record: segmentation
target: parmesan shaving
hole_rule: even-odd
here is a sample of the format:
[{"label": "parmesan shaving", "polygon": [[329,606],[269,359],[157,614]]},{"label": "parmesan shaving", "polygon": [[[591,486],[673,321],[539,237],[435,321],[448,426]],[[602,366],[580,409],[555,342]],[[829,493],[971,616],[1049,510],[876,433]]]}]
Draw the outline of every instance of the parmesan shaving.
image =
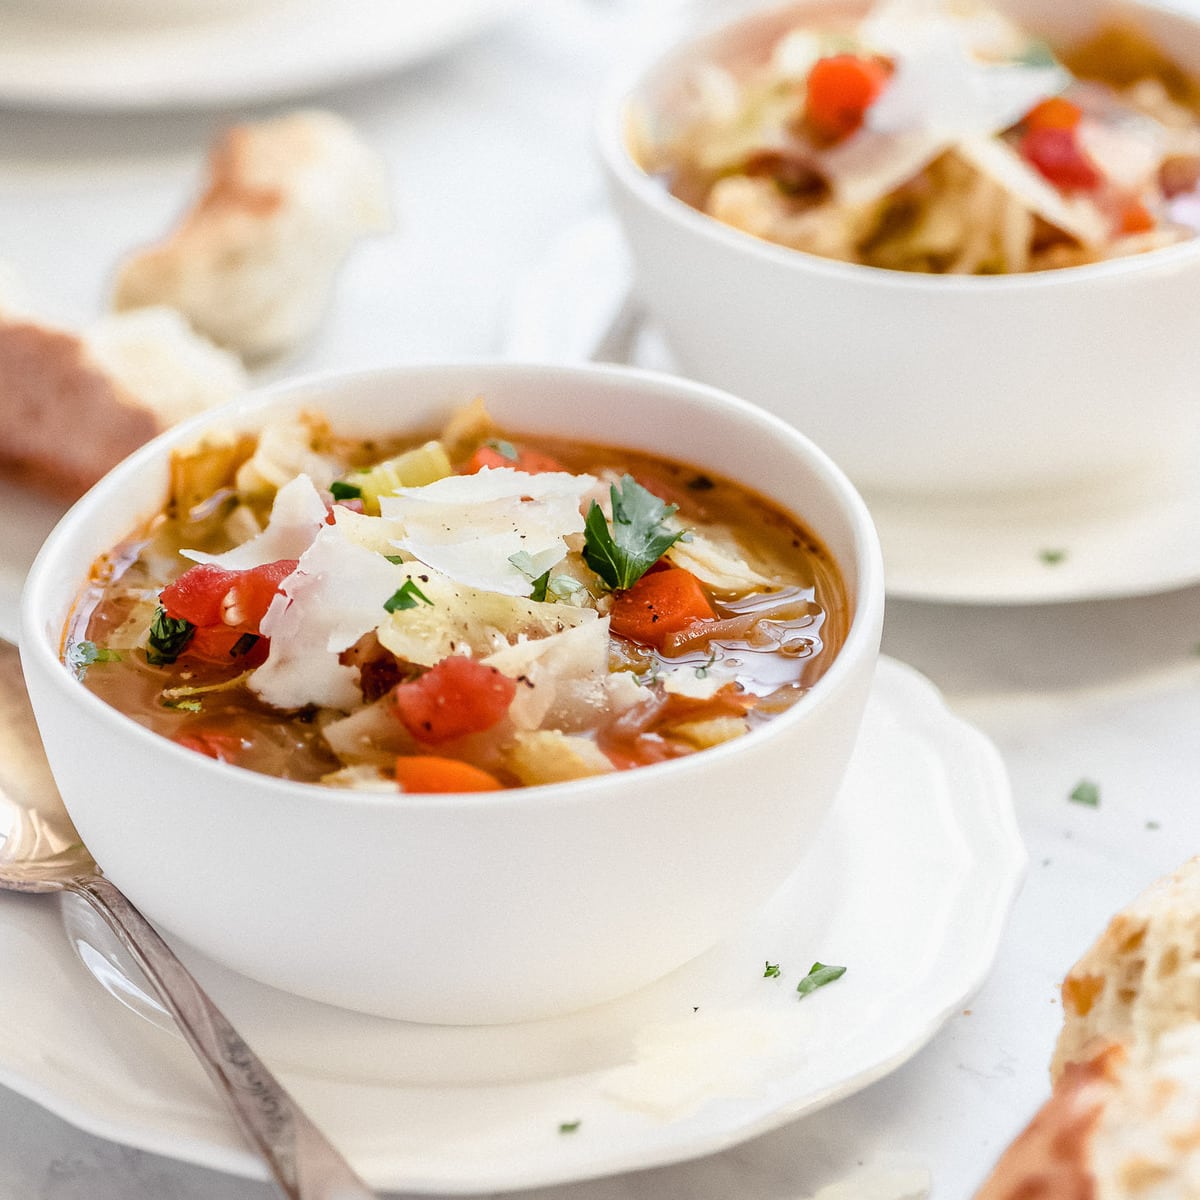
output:
[{"label": "parmesan shaving", "polygon": [[[472,475],[451,476],[419,488],[399,489],[394,496],[380,498],[381,515],[404,530],[394,544],[459,583],[511,596],[529,596],[533,579],[560,563],[567,551],[565,537],[584,531],[581,498],[596,482],[591,476],[552,472],[534,475],[508,468],[484,469]],[[529,569],[523,571],[510,560],[521,555]]]},{"label": "parmesan shaving", "polygon": [[298,559],[308,549],[327,518],[326,505],[307,475],[299,475],[283,486],[276,495],[268,525],[260,534],[222,554],[211,554],[189,549],[181,551],[183,556],[195,562],[213,564],[228,570],[244,570],[285,559]]}]

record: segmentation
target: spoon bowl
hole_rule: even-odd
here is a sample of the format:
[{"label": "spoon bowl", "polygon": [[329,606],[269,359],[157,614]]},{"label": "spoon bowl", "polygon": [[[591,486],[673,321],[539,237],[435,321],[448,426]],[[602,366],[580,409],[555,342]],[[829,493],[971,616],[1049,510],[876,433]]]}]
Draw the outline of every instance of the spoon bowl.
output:
[{"label": "spoon bowl", "polygon": [[130,952],[225,1099],[240,1128],[262,1156],[284,1195],[299,1200],[368,1200],[373,1194],[247,1045],[150,924],[100,872],[64,808],[47,764],[25,688],[16,648],[0,640],[0,889],[26,893],[70,892],[87,901]]}]

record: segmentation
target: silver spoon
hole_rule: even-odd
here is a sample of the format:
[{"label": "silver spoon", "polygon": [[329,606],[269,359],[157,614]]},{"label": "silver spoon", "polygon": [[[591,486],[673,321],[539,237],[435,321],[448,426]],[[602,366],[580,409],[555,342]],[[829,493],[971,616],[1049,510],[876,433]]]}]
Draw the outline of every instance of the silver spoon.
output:
[{"label": "silver spoon", "polygon": [[87,901],[130,952],[228,1104],[237,1125],[265,1161],[284,1195],[294,1200],[367,1200],[375,1196],[249,1047],[151,925],[111,882],[105,879],[74,828],[62,804],[41,747],[15,647],[0,640],[0,889],[29,893],[69,892]]}]

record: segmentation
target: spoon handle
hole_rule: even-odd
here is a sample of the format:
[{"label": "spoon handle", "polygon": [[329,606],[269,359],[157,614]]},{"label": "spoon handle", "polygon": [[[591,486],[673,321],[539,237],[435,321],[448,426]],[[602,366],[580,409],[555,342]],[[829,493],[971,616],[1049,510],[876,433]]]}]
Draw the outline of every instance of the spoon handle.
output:
[{"label": "spoon handle", "polygon": [[66,889],[83,898],[105,920],[142,969],[215,1084],[223,1094],[238,1125],[263,1158],[283,1193],[292,1200],[377,1200],[376,1193],[369,1189],[245,1042],[149,922],[111,882],[98,875],[83,875],[68,882]]}]

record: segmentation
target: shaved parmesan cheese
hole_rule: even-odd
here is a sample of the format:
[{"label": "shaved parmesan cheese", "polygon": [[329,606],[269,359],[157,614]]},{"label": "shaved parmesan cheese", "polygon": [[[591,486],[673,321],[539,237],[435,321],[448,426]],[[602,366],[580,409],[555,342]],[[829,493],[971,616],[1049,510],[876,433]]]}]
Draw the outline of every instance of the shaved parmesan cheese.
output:
[{"label": "shaved parmesan cheese", "polygon": [[432,603],[422,603],[384,615],[377,634],[382,645],[401,660],[428,667],[450,654],[469,654],[483,658],[523,637],[538,638],[598,619],[596,611],[564,604],[537,602],[520,597],[468,587],[416,561],[395,566],[400,583],[409,578]]},{"label": "shaved parmesan cheese", "polygon": [[[508,468],[484,469],[473,475],[451,476],[419,488],[401,489],[393,496],[380,499],[381,516],[398,524],[404,532],[393,544],[461,584],[513,596],[528,596],[532,580],[553,567],[566,556],[566,536],[584,531],[581,498],[595,483],[594,478],[553,471],[534,475]],[[515,555],[526,556],[527,571],[520,570],[511,560]]]},{"label": "shaved parmesan cheese", "polygon": [[181,555],[198,563],[211,563],[228,570],[243,570],[282,560],[299,558],[309,547],[327,519],[327,508],[308,475],[299,475],[283,486],[276,495],[268,525],[260,534],[222,554],[210,554],[194,550],[183,550]]},{"label": "shaved parmesan cheese", "polygon": [[669,667],[660,672],[659,676],[665,692],[697,700],[709,699],[724,686],[736,678],[736,671],[716,663],[703,668],[681,664]]},{"label": "shaved parmesan cheese", "polygon": [[1063,196],[1023,159],[1008,143],[998,139],[981,137],[961,141],[956,147],[956,153],[1019,200],[1030,210],[1054,226],[1070,234],[1086,247],[1097,247],[1106,240],[1108,227],[1105,218],[1095,204],[1084,196]]},{"label": "shaved parmesan cheese", "polygon": [[838,204],[853,207],[864,207],[875,203],[914,177],[953,143],[943,135],[922,128],[886,134],[864,127],[860,132],[821,154],[817,161],[819,169],[827,177]]},{"label": "shaved parmesan cheese", "polygon": [[705,534],[692,527],[689,540],[677,542],[666,551],[665,557],[675,565],[687,569],[704,583],[718,590],[736,592],[751,591],[758,587],[771,587],[776,581],[755,570],[731,547],[735,544],[729,534],[723,538],[717,529]]},{"label": "shaved parmesan cheese", "polygon": [[609,619],[605,617],[535,640],[523,639],[488,656],[483,662],[521,682],[509,710],[510,718],[518,729],[534,730],[548,723],[561,725],[566,715],[562,701],[589,689],[599,702],[608,670]]},{"label": "shaved parmesan cheese", "polygon": [[297,570],[285,580],[262,621],[261,632],[271,640],[267,660],[253,673],[248,686],[266,703],[283,710],[315,704],[349,711],[362,705],[357,668],[340,664],[338,656],[388,617],[384,605],[405,582],[405,569],[348,540],[337,526],[323,526],[312,546],[301,556]]}]

